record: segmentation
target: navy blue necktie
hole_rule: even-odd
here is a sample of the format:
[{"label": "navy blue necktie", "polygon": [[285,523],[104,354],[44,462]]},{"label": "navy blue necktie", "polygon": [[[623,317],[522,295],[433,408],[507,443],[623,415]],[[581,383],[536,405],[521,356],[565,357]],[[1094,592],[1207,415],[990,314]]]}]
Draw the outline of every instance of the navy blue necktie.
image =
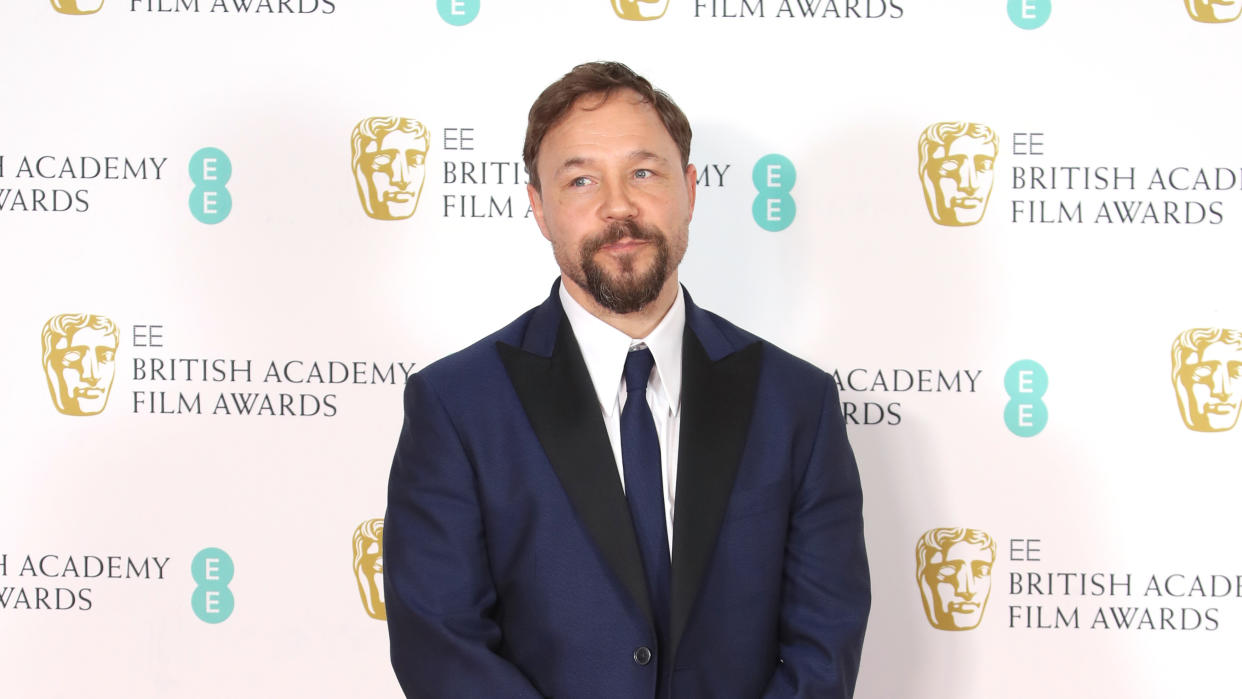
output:
[{"label": "navy blue necktie", "polygon": [[667,640],[671,570],[664,504],[661,453],[653,416],[646,398],[646,388],[654,363],[654,357],[649,349],[628,352],[624,368],[627,396],[621,416],[621,444],[626,494],[644,567],[655,620],[659,644]]}]

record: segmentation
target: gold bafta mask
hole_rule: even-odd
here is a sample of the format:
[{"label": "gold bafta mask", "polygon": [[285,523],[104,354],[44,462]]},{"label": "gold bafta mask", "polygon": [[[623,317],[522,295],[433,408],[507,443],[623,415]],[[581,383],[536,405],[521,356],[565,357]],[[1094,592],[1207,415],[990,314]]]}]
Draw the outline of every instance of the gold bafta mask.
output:
[{"label": "gold bafta mask", "polygon": [[929,213],[936,223],[947,226],[964,226],[977,224],[984,216],[994,182],[994,162],[998,153],[998,139],[996,133],[986,125],[969,122],[938,122],[924,129],[919,141],[919,175]]},{"label": "gold bafta mask", "polygon": [[988,534],[980,530],[964,528],[936,528],[925,532],[916,545],[916,577],[927,619],[934,628],[949,631],[974,629],[980,622],[984,613],[990,592],[992,567],[996,557],[996,544]]},{"label": "gold bafta mask", "polygon": [[383,585],[383,561],[382,557],[383,519],[369,519],[360,524],[355,531],[353,539],[353,569],[364,608],[370,617],[380,620],[386,619]]},{"label": "gold bafta mask", "polygon": [[54,9],[63,14],[80,15],[92,14],[100,10],[104,0],[50,0]]},{"label": "gold bafta mask", "polygon": [[1235,21],[1242,13],[1242,0],[1185,0],[1186,7],[1191,17],[1198,22],[1211,23],[1222,23]]},{"label": "gold bafta mask", "polygon": [[353,130],[351,140],[352,167],[362,205],[368,216],[382,220],[396,220],[410,218],[416,210],[425,180],[426,155],[429,148],[429,132],[419,121],[401,117],[370,117],[359,122]]},{"label": "gold bafta mask", "polygon": [[1201,432],[1217,432],[1230,430],[1237,424],[1242,400],[1242,330],[1211,328],[1194,328],[1181,333],[1175,340],[1172,347],[1172,378],[1182,418],[1188,429]]},{"label": "gold bafta mask", "polygon": [[657,19],[663,16],[667,9],[669,0],[611,0],[613,8],[617,15],[623,19],[640,21]]},{"label": "gold bafta mask", "polygon": [[42,362],[48,387],[57,410],[64,415],[89,416],[101,413],[106,406],[115,374],[115,357],[118,346],[119,332],[115,324],[107,317],[91,314],[60,314],[49,319],[42,330]]}]

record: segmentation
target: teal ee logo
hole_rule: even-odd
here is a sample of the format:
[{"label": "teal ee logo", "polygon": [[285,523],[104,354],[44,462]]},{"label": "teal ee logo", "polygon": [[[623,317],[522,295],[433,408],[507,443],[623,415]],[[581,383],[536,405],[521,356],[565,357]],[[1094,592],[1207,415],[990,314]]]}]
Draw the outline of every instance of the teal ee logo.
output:
[{"label": "teal ee logo", "polygon": [[1007,0],[1007,9],[1009,17],[1014,24],[1023,30],[1032,30],[1043,26],[1049,18],[1051,13],[1051,0]]},{"label": "teal ee logo", "polygon": [[1048,387],[1048,374],[1040,364],[1032,360],[1021,360],[1013,364],[1006,373],[1004,379],[1004,387],[1011,400],[1005,405],[1004,418],[1007,427],[1014,434],[1020,437],[1031,437],[1037,435],[1046,427],[1048,419],[1048,410],[1042,399]]},{"label": "teal ee logo", "polygon": [[758,192],[752,207],[753,218],[762,229],[774,232],[784,230],[793,222],[796,214],[796,205],[789,193],[796,181],[796,170],[792,162],[781,154],[768,154],[758,160],[752,172],[752,180]]},{"label": "teal ee logo", "polygon": [[189,204],[191,212],[198,221],[207,224],[216,224],[226,219],[231,210],[231,195],[225,187],[231,176],[231,163],[227,155],[218,148],[207,147],[199,150],[192,156],[189,166],[190,177],[195,186],[190,195]]},{"label": "teal ee logo", "polygon": [[234,575],[234,566],[229,554],[218,548],[206,548],[199,552],[191,562],[191,574],[197,585],[192,594],[191,605],[196,616],[202,621],[213,624],[222,622],[229,618],[234,608],[234,597],[228,586]]},{"label": "teal ee logo", "polygon": [[444,21],[453,26],[463,26],[473,21],[479,15],[481,0],[437,0],[437,10]]}]

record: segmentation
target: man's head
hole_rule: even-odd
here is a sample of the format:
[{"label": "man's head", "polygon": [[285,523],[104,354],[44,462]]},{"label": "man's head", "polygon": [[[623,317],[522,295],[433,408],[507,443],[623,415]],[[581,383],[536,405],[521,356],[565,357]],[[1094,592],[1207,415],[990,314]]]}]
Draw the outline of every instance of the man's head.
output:
[{"label": "man's head", "polygon": [[106,407],[115,373],[115,355],[119,342],[119,331],[111,320],[103,316],[88,314],[59,314],[48,320],[42,330],[42,362],[51,396],[58,411],[67,415],[85,416],[99,414]]},{"label": "man's head", "polygon": [[648,305],[670,284],[676,286],[676,271],[685,253],[695,196],[695,167],[688,165],[691,131],[687,118],[670,98],[620,63],[590,63],[579,66],[544,90],[530,110],[523,156],[531,178],[528,192],[535,217],[544,236],[549,240],[567,284],[576,285],[607,310],[620,314],[637,312]]},{"label": "man's head", "polygon": [[386,617],[383,584],[383,561],[382,557],[383,539],[383,519],[372,519],[362,522],[355,531],[353,538],[353,568],[363,605],[369,616],[383,621]]},{"label": "man's head", "polygon": [[943,630],[966,630],[975,628],[980,622],[990,593],[991,573],[996,554],[996,544],[988,534],[977,529],[957,528],[937,528],[925,532],[916,545],[916,579],[921,593],[926,616],[933,627]]},{"label": "man's head", "polygon": [[1185,331],[1175,339],[1172,349],[1172,378],[1182,417],[1187,427],[1195,431],[1212,432],[1232,429],[1237,423],[1242,402],[1242,331],[1217,328],[1197,328]]},{"label": "man's head", "polygon": [[361,201],[366,213],[374,219],[393,220],[409,218],[416,210],[425,179],[425,160],[429,145],[429,132],[419,121],[399,117],[370,117],[359,122],[353,130],[351,140],[352,167]]},{"label": "man's head", "polygon": [[628,20],[646,20],[657,19],[663,16],[669,4],[669,0],[611,0],[614,10],[618,16]]},{"label": "man's head", "polygon": [[1208,23],[1219,23],[1235,21],[1242,13],[1242,0],[1185,0],[1187,9],[1191,17],[1197,21]]},{"label": "man's head", "polygon": [[919,174],[929,212],[935,222],[946,226],[962,226],[976,224],[983,218],[992,188],[994,178],[993,165],[998,152],[998,138],[993,130],[982,124],[967,122],[940,122],[926,128],[919,139]]}]

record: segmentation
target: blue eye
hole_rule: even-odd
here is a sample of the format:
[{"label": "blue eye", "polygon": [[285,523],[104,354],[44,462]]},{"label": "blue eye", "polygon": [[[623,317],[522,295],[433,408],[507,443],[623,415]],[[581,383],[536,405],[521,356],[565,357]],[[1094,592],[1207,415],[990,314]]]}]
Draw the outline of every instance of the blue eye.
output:
[{"label": "blue eye", "polygon": [[577,177],[572,180],[570,184],[575,187],[585,186],[590,183],[589,178],[584,176],[580,177]]},{"label": "blue eye", "polygon": [[653,176],[654,174],[651,170],[647,169],[640,169],[635,171],[635,177],[641,179],[645,179]]}]

